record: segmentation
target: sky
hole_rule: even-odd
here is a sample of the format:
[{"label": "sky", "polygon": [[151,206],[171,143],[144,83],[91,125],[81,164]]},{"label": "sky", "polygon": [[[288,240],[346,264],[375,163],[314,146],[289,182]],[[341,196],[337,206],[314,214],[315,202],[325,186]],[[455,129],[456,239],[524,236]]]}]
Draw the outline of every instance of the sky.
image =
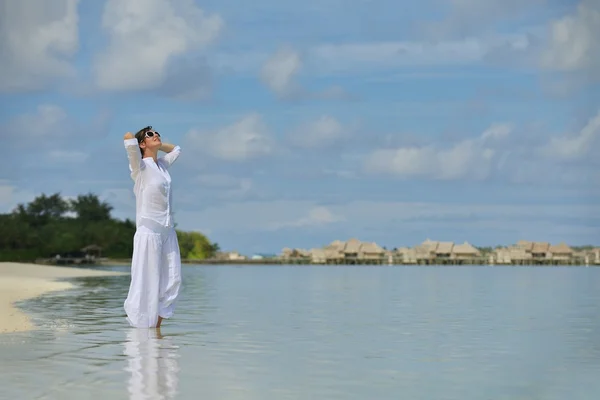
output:
[{"label": "sky", "polygon": [[91,192],[113,205],[113,217],[135,219],[135,203],[122,136],[152,124],[166,142],[181,145],[181,157],[172,167],[175,218],[178,229],[203,232],[222,249],[244,253],[279,253],[283,247],[310,249],[353,237],[391,248],[416,245],[427,239],[471,243],[477,246],[511,245],[521,239],[575,245],[600,244],[600,75],[600,47],[593,38],[600,37],[600,2],[593,0],[370,0],[240,1],[153,0],[0,0],[0,134],[4,155],[0,160],[0,212],[7,212],[41,194],[60,193],[67,198]]}]

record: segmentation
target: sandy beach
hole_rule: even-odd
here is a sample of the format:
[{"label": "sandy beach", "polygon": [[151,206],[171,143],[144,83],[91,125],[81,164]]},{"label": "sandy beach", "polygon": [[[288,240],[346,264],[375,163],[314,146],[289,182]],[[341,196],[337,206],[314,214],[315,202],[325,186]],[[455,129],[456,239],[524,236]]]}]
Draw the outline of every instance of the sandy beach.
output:
[{"label": "sandy beach", "polygon": [[25,313],[14,306],[14,302],[39,296],[48,292],[68,289],[73,286],[67,282],[56,282],[57,279],[67,278],[124,275],[124,273],[67,267],[60,267],[32,264],[1,262],[0,267],[0,333],[27,331],[35,328],[30,319]]}]

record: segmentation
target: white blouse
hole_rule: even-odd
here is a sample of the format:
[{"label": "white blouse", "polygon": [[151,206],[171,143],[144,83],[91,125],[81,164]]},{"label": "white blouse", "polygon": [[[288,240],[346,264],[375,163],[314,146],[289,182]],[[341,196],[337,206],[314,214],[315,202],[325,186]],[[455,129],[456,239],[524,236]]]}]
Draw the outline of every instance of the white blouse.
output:
[{"label": "white blouse", "polygon": [[151,157],[142,158],[138,142],[136,138],[123,140],[129,161],[129,166],[132,180],[135,182],[133,191],[136,197],[136,225],[139,225],[141,219],[145,218],[153,221],[165,227],[170,227],[174,226],[172,214],[172,204],[171,179],[168,169],[178,158],[181,150],[179,146],[175,146],[172,151],[159,158],[156,163]]}]

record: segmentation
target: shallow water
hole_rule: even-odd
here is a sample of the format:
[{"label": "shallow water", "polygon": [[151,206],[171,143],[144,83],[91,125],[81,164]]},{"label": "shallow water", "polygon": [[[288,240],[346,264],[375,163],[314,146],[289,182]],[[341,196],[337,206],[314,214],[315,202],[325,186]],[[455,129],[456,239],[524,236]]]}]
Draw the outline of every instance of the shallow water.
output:
[{"label": "shallow water", "polygon": [[[174,320],[166,321],[160,332],[128,328],[122,307],[130,276],[72,279],[78,288],[19,303],[32,316],[41,329],[29,333],[0,335],[0,398],[17,399],[310,399],[446,399],[451,400],[512,399],[597,399],[600,392],[600,268],[570,267],[428,267],[194,266],[184,267],[184,287]],[[123,266],[103,269],[126,270]]]}]

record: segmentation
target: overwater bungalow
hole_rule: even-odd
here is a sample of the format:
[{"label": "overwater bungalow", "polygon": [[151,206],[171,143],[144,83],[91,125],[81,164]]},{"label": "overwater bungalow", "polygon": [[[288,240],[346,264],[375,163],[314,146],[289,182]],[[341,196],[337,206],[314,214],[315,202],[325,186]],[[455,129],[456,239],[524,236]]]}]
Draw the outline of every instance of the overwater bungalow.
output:
[{"label": "overwater bungalow", "polygon": [[452,251],[452,259],[459,263],[471,263],[475,261],[480,261],[481,256],[481,252],[475,247],[469,243],[465,241],[463,244],[455,245]]},{"label": "overwater bungalow", "polygon": [[558,262],[568,262],[572,260],[574,252],[568,245],[562,242],[557,245],[553,245],[549,247],[549,253],[553,261]]},{"label": "overwater bungalow", "polygon": [[427,239],[423,242],[413,247],[401,247],[389,251],[374,242],[363,242],[356,238],[352,238],[346,241],[336,240],[321,248],[315,248],[308,251],[300,249],[283,248],[280,258],[282,262],[296,263],[329,264],[454,264],[527,265],[555,265],[600,264],[600,248],[595,248],[591,250],[576,252],[564,242],[554,245],[547,242],[539,242],[520,240],[516,244],[506,247],[500,247],[490,252],[484,252],[468,242],[457,244],[453,242],[444,242]]}]

